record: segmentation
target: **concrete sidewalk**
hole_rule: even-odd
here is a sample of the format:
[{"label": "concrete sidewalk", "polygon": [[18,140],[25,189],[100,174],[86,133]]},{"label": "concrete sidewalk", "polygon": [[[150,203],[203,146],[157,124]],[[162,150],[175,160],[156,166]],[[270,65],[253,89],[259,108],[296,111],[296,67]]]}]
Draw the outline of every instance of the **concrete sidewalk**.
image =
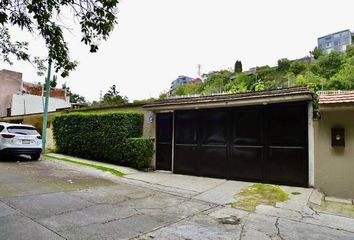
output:
[{"label": "concrete sidewalk", "polygon": [[[235,195],[241,190],[250,186],[254,183],[212,178],[191,176],[186,175],[174,174],[165,171],[143,172],[130,168],[116,165],[83,159],[60,154],[49,153],[48,156],[52,156],[58,158],[68,159],[80,162],[88,163],[112,168],[126,174],[122,180],[125,182],[160,190],[173,194],[183,195],[183,196],[215,204],[226,205],[235,202]],[[312,188],[302,188],[298,187],[280,186],[291,198],[286,202],[279,204],[280,207],[286,209],[291,209],[297,211],[301,211],[306,207],[311,194],[313,190]],[[294,192],[298,193],[297,195],[293,195]]]},{"label": "concrete sidewalk", "polygon": [[[316,212],[306,205],[312,189],[296,188],[281,186],[281,189],[288,193],[290,199],[272,206],[259,204],[254,211],[246,211],[234,208],[230,205],[235,201],[234,195],[242,189],[252,185],[252,183],[179,175],[163,172],[146,173],[137,171],[121,177],[89,167],[58,160],[29,161],[27,158],[17,160],[0,161],[0,239],[76,239],[156,239],[179,240],[191,239],[196,240],[208,239],[253,240],[278,240],[282,239],[293,240],[306,239],[311,240],[354,239],[354,219]],[[59,157],[74,160],[65,155]],[[121,167],[117,166],[117,170],[122,171]],[[101,163],[89,162],[96,165]]]}]

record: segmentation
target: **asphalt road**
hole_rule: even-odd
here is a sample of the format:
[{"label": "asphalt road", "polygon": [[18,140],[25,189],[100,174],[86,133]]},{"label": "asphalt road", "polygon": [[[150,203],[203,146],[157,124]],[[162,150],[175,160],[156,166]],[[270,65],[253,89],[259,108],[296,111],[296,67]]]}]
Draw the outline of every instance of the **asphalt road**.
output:
[{"label": "asphalt road", "polygon": [[[265,210],[261,213],[251,213],[177,194],[161,191],[147,185],[143,186],[117,177],[108,176],[97,171],[56,161],[30,161],[24,158],[15,158],[0,160],[0,239],[141,239],[274,239],[354,239],[354,220],[332,216],[316,218],[316,213],[310,213],[306,215],[290,211],[270,212]],[[340,222],[342,227],[334,227],[332,222]]]}]

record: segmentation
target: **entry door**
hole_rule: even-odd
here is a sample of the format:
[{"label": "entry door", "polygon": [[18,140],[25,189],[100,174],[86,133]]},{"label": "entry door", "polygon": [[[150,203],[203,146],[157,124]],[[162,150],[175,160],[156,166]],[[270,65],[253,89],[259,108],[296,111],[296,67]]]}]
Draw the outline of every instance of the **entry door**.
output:
[{"label": "entry door", "polygon": [[156,167],[158,170],[162,170],[171,171],[172,169],[172,134],[173,114],[171,113],[158,113],[156,119]]}]

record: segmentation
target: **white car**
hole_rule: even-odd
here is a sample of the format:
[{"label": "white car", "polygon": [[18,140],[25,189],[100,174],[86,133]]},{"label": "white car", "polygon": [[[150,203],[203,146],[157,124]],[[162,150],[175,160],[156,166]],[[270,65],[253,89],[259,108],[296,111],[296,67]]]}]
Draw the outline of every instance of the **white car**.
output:
[{"label": "white car", "polygon": [[42,140],[41,136],[33,126],[29,125],[20,124],[6,123],[0,122],[0,154],[13,155],[19,155],[21,154],[30,155],[32,160],[38,160],[42,151]]}]

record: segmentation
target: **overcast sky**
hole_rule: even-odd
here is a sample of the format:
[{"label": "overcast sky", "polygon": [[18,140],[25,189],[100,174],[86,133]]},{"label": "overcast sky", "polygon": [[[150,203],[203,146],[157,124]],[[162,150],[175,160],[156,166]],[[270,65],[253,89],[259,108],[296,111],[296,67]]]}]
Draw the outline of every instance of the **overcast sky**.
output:
[{"label": "overcast sky", "polygon": [[[65,79],[59,79],[60,84],[64,82],[75,92],[84,96],[90,101],[99,99],[100,91],[105,92],[115,83],[120,92],[131,100],[155,97],[170,87],[170,83],[179,75],[197,76],[197,65],[201,63],[203,74],[211,71],[232,68],[236,60],[241,60],[245,71],[251,67],[266,65],[276,65],[277,60],[285,57],[291,59],[303,57],[316,46],[318,37],[334,32],[346,29],[354,30],[354,0],[348,0],[250,0],[244,1],[224,0],[122,0],[119,5],[118,24],[108,41],[102,43],[99,52],[95,54],[89,53],[88,48],[80,42],[80,34],[75,32],[67,33],[72,58],[79,61],[78,69]],[[43,41],[39,38],[19,31],[13,31],[14,40],[30,41],[32,55],[45,56],[46,52]],[[35,82],[44,81],[35,74],[35,70],[30,64],[16,63],[11,66],[0,63],[0,69],[4,68],[22,72],[24,81]],[[67,14],[67,19],[73,19]]]}]

